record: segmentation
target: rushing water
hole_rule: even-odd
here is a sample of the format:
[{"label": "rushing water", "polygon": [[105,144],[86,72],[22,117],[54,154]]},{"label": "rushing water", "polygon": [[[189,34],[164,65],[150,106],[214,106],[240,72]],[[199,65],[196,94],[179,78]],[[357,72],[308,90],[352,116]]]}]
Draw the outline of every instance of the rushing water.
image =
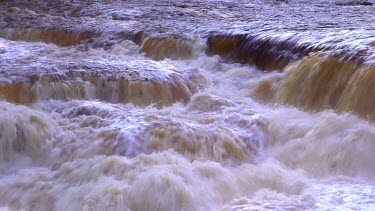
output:
[{"label": "rushing water", "polygon": [[300,210],[375,210],[375,66],[375,19],[373,2],[367,1],[241,0],[203,1],[126,1],[114,0],[92,1],[10,1],[0,1],[0,209],[7,210]]}]

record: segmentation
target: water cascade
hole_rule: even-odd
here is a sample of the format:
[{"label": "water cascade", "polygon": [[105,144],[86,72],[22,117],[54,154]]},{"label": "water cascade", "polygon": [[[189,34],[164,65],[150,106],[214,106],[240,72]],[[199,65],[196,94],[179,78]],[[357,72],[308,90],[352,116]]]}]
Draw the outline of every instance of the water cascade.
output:
[{"label": "water cascade", "polygon": [[46,1],[27,1],[7,0],[0,3],[0,210],[131,210],[135,211],[166,210],[374,210],[375,176],[375,99],[375,49],[373,5],[372,1],[298,0],[281,1],[273,0],[232,1],[228,0],[173,0],[154,1],[150,0]]}]

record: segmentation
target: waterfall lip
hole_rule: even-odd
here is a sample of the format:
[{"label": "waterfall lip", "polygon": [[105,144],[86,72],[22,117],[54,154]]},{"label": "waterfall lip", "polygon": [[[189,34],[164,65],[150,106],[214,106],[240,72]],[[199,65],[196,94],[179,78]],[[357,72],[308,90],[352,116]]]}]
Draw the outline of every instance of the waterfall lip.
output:
[{"label": "waterfall lip", "polygon": [[47,76],[52,81],[73,81],[86,76],[105,77],[108,81],[120,79],[132,81],[137,80],[141,81],[168,80],[174,75],[182,77],[181,71],[171,63],[167,61],[154,61],[139,57],[134,57],[120,56],[122,60],[112,60],[110,53],[92,50],[91,56],[87,56],[85,52],[78,51],[74,48],[58,48],[52,45],[40,43],[26,43],[4,40],[0,38],[0,42],[6,47],[0,49],[3,57],[0,61],[2,68],[0,71],[0,81],[4,83],[8,83],[20,81],[28,81],[33,82]]},{"label": "waterfall lip", "polygon": [[[169,60],[155,61],[146,58],[135,49],[134,55],[123,54],[115,49],[99,49],[95,48],[83,51],[73,46],[65,47],[59,47],[52,44],[40,43],[31,43],[15,41],[8,41],[0,38],[2,43],[7,43],[8,47],[0,49],[2,55],[0,75],[0,98],[19,103],[32,103],[36,100],[57,99],[65,100],[72,99],[99,99],[111,102],[133,103],[141,106],[153,104],[159,107],[179,101],[187,102],[190,98],[191,94],[198,91],[200,85],[193,82],[204,76],[197,69],[181,68]],[[123,46],[129,50],[133,50],[131,46]]]},{"label": "waterfall lip", "polygon": [[[282,1],[259,1],[251,5],[245,2],[213,1],[188,1],[183,4],[173,2],[150,2],[146,5],[134,0],[124,2],[120,1],[111,2],[111,4],[102,1],[94,2],[65,2],[61,0],[53,0],[48,3],[41,3],[37,5],[31,5],[26,2],[16,2],[8,1],[0,5],[0,10],[4,15],[0,20],[0,29],[11,28],[55,29],[59,31],[67,31],[77,33],[88,33],[89,37],[85,41],[89,42],[93,41],[97,47],[110,46],[115,40],[128,39],[139,44],[143,38],[151,35],[184,34],[189,34],[199,38],[207,36],[210,32],[246,34],[262,34],[303,33],[313,31],[312,37],[319,37],[327,33],[327,38],[335,38],[332,33],[345,30],[354,32],[358,32],[354,38],[364,38],[372,35],[371,31],[375,23],[373,16],[361,19],[360,14],[352,14],[350,7],[337,6],[335,2],[317,1],[313,4],[306,5],[303,1],[286,2]],[[333,8],[328,18],[322,17],[316,17],[316,13]],[[365,14],[371,12],[371,7],[363,7],[355,8]],[[354,24],[360,20],[365,22],[365,27]],[[354,18],[356,21],[348,22],[348,18]],[[289,15],[296,20],[291,22]],[[108,40],[102,41],[107,36]],[[362,34],[363,30],[368,31]]]},{"label": "waterfall lip", "polygon": [[[348,36],[356,37],[357,33],[352,33],[345,31],[341,31],[338,33],[333,33],[314,37],[310,34],[298,33],[261,33],[257,34],[239,33],[221,33],[213,32],[208,35],[207,40],[207,54],[211,55],[218,54],[228,61],[244,63],[257,66],[260,69],[265,71],[274,70],[282,70],[291,63],[311,54],[319,54],[327,56],[332,56],[347,61],[355,61],[360,64],[365,63],[371,65],[375,65],[375,61],[373,58],[375,54],[375,49],[369,48],[375,41],[373,37],[356,40]],[[341,38],[337,40],[331,37],[339,36],[344,34],[347,39]]]},{"label": "waterfall lip", "polygon": [[94,32],[88,31],[78,32],[65,29],[59,29],[58,27],[50,28],[40,28],[24,27],[19,28],[4,28],[0,29],[0,37],[10,40],[18,41],[39,42],[52,43],[61,46],[68,46],[77,44],[84,40],[89,39],[94,36]]},{"label": "waterfall lip", "polygon": [[291,64],[286,70],[285,76],[274,94],[274,100],[278,103],[293,105],[308,110],[319,111],[329,109],[333,109],[337,112],[342,113],[347,112],[351,112],[370,121],[374,121],[374,102],[371,97],[374,84],[374,65],[359,61],[352,58],[341,58],[334,55],[320,54],[313,54]]}]

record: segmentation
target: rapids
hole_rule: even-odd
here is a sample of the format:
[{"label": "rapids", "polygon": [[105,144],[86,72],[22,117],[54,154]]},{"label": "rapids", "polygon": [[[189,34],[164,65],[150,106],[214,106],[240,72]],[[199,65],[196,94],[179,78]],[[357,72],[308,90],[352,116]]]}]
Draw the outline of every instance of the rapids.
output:
[{"label": "rapids", "polygon": [[113,0],[83,1],[74,0],[28,1],[0,1],[0,210],[161,210],[375,210],[375,49],[373,1],[242,0],[132,1]]}]

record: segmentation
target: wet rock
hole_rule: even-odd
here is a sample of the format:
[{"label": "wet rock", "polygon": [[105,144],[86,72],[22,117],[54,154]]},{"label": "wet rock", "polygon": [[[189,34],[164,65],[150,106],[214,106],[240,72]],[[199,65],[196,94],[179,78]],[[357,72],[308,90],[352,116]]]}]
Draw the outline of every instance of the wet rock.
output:
[{"label": "wet rock", "polygon": [[15,12],[19,9],[16,7],[10,7],[6,10],[9,12]]},{"label": "wet rock", "polygon": [[186,4],[180,4],[182,5],[177,5],[177,7],[184,8],[189,8],[190,6]]},{"label": "wet rock", "polygon": [[373,4],[373,3],[368,1],[352,0],[354,1],[340,2],[336,2],[336,5],[341,6],[372,6]]}]

